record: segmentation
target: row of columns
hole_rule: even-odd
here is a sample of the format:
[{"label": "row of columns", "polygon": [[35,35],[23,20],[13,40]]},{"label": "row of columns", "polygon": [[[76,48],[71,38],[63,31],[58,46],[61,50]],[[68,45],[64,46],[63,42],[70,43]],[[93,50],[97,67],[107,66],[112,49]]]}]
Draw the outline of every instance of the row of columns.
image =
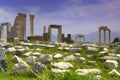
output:
[{"label": "row of columns", "polygon": [[102,40],[101,36],[101,32],[103,29],[104,37],[104,44],[106,44],[106,31],[108,31],[108,35],[109,43],[111,43],[111,30],[106,26],[103,26],[99,27],[99,43],[103,42],[102,41],[101,38]]}]

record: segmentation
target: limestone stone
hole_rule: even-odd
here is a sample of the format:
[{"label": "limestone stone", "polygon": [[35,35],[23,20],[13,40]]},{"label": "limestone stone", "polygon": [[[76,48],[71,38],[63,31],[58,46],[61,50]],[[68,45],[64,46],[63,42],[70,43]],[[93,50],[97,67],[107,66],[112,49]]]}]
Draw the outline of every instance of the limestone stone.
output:
[{"label": "limestone stone", "polygon": [[98,48],[94,47],[88,47],[88,50],[91,51],[96,51],[94,52],[98,51]]},{"label": "limestone stone", "polygon": [[86,59],[83,57],[79,57],[78,59],[77,57],[77,62],[82,63],[83,61],[84,63]]},{"label": "limestone stone", "polygon": [[64,50],[70,50],[70,47],[64,47]]},{"label": "limestone stone", "polygon": [[77,56],[81,56],[80,53],[75,53],[72,55]]},{"label": "limestone stone", "polygon": [[62,58],[64,56],[62,54],[58,53],[53,57],[56,59]]},{"label": "limestone stone", "polygon": [[38,74],[44,71],[46,71],[46,69],[47,69],[45,65],[41,64],[40,62],[36,62],[36,64],[35,62],[32,69],[33,71],[34,72]]},{"label": "limestone stone", "polygon": [[15,55],[14,55],[12,59],[13,62],[18,63],[22,61],[22,59]]},{"label": "limestone stone", "polygon": [[88,61],[87,64],[90,65],[94,66],[96,63],[96,61]]},{"label": "limestone stone", "polygon": [[6,71],[7,69],[7,64],[5,52],[2,48],[1,46],[0,48],[0,71]]},{"label": "limestone stone", "polygon": [[40,56],[42,54],[39,52],[35,52],[31,54],[34,56]]},{"label": "limestone stone", "polygon": [[5,50],[2,49],[2,47],[0,47],[0,60],[5,60],[6,59]]},{"label": "limestone stone", "polygon": [[23,55],[25,56],[29,56],[33,53],[32,52],[28,52]]},{"label": "limestone stone", "polygon": [[12,71],[14,73],[18,73],[18,74],[26,72],[29,70],[29,66],[26,62],[22,61],[18,63],[13,66]]},{"label": "limestone stone", "polygon": [[37,58],[36,56],[29,56],[26,60],[27,63],[31,63],[32,64],[36,62]]},{"label": "limestone stone", "polygon": [[55,69],[52,68],[51,70],[53,74],[54,73],[57,74],[62,73],[69,72],[69,70],[67,70]]},{"label": "limestone stone", "polygon": [[92,59],[96,57],[93,55],[87,55],[87,58]]},{"label": "limestone stone", "polygon": [[56,68],[61,69],[65,70],[63,69],[73,68],[73,65],[71,63],[67,62],[57,62],[59,63],[55,63],[52,65]]},{"label": "limestone stone", "polygon": [[118,58],[117,57],[109,56],[105,56],[98,58],[101,60],[118,60]]},{"label": "limestone stone", "polygon": [[119,72],[115,69],[114,69],[108,73],[112,76],[119,76],[120,78],[120,72]]},{"label": "limestone stone", "polygon": [[118,62],[114,60],[106,60],[105,64],[105,68],[117,68],[118,66]]},{"label": "limestone stone", "polygon": [[6,71],[8,66],[7,61],[2,59],[0,59],[0,71]]},{"label": "limestone stone", "polygon": [[48,65],[50,65],[52,60],[53,60],[53,59],[52,55],[48,54],[42,54],[38,60],[39,61],[43,64]]},{"label": "limestone stone", "polygon": [[86,75],[90,73],[95,74],[101,74],[101,70],[100,70],[96,68],[94,69],[78,69],[75,71],[79,74],[77,75]]},{"label": "limestone stone", "polygon": [[58,47],[59,50],[63,50],[65,48],[62,47]]},{"label": "limestone stone", "polygon": [[71,48],[70,51],[75,53],[76,52],[80,51],[82,49],[80,48]]},{"label": "limestone stone", "polygon": [[75,59],[74,55],[71,55],[66,57],[65,56],[64,61],[71,61],[75,60]]},{"label": "limestone stone", "polygon": [[11,48],[7,48],[7,52],[15,52],[17,50],[13,47],[9,47]]}]

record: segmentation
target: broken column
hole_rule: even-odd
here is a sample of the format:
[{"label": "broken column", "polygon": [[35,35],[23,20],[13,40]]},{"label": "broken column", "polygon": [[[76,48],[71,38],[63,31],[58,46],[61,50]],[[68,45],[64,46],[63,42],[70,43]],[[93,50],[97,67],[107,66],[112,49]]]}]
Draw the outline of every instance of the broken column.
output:
[{"label": "broken column", "polygon": [[34,17],[36,16],[32,15],[28,15],[30,16],[30,36],[34,36]]}]

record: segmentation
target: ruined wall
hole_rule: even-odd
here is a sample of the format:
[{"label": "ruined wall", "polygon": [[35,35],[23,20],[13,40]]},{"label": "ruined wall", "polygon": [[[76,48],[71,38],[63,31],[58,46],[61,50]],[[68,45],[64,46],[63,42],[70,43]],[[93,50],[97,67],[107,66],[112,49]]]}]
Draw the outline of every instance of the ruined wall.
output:
[{"label": "ruined wall", "polygon": [[9,33],[8,38],[15,38],[16,37],[20,39],[21,40],[25,40],[26,38],[26,14],[22,13],[18,13],[18,17],[17,15],[14,22],[14,26],[12,26],[11,31],[8,33],[8,35]]}]

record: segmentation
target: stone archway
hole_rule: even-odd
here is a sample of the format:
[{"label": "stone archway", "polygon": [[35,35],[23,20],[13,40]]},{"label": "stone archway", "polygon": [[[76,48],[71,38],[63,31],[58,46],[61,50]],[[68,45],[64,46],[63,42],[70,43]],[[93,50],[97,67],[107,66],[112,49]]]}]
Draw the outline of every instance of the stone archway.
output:
[{"label": "stone archway", "polygon": [[57,42],[61,43],[62,41],[62,30],[61,25],[49,25],[48,29],[48,33],[49,41],[51,41],[51,29],[53,28],[58,29],[57,40]]},{"label": "stone archway", "polygon": [[106,31],[108,31],[109,39],[109,43],[111,43],[111,30],[106,26],[103,26],[99,27],[99,43],[101,43],[101,32],[103,29],[104,33],[104,44],[106,44]]},{"label": "stone archway", "polygon": [[80,40],[80,43],[82,38],[84,42],[85,40],[85,39],[84,35],[77,35],[76,38],[76,42],[79,42],[78,39]]},{"label": "stone archway", "polygon": [[7,26],[7,37],[8,39],[8,35],[10,34],[8,34],[11,30],[11,24],[8,22],[4,23],[2,23],[0,29],[0,38],[4,40],[4,27]]}]

